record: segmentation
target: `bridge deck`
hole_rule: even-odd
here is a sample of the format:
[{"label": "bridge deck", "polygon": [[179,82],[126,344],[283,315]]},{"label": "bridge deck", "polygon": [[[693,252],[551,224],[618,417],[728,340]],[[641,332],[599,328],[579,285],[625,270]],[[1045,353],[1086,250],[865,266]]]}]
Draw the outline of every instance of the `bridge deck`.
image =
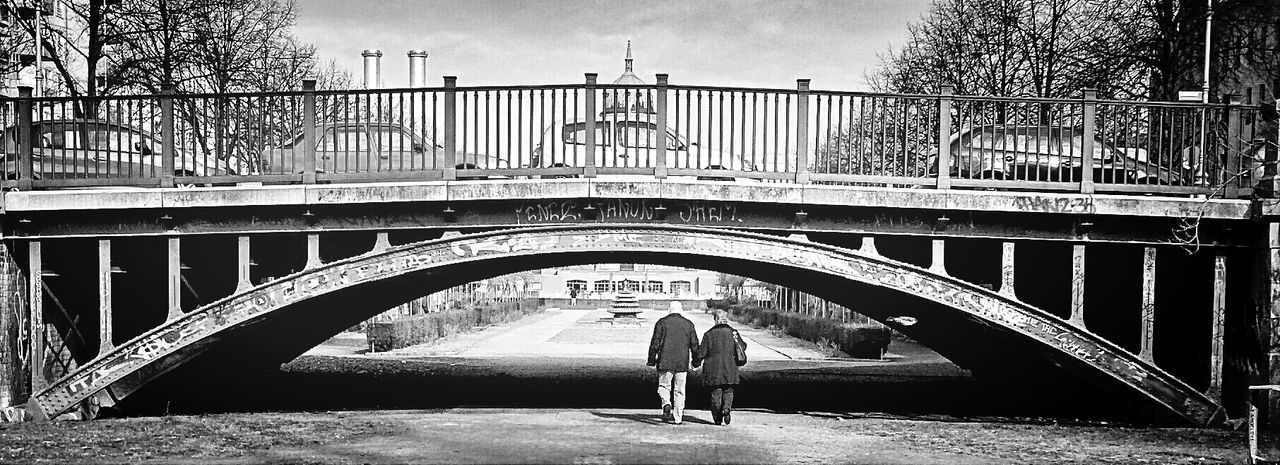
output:
[{"label": "bridge deck", "polygon": [[1255,210],[1251,201],[1240,199],[1211,199],[1192,197],[1136,197],[1123,195],[885,188],[879,187],[666,180],[628,181],[581,179],[482,181],[439,181],[371,183],[149,189],[145,188],[91,189],[7,192],[3,197],[3,212],[10,214],[49,211],[200,208],[207,207],[354,205],[373,203],[502,201],[540,199],[645,199],[708,200],[818,206],[870,207],[1025,213],[1045,213],[1242,220],[1280,212],[1275,202],[1264,203],[1262,210]]}]

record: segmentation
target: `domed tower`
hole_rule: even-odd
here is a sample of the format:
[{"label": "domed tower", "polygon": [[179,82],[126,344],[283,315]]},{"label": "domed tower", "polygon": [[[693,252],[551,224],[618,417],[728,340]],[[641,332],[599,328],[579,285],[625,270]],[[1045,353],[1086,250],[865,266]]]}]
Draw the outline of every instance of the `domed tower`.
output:
[{"label": "domed tower", "polygon": [[[618,113],[641,113],[656,114],[649,95],[642,89],[605,89],[604,104],[601,114]],[[646,85],[633,71],[633,61],[630,40],[627,44],[624,72],[611,84],[618,85]]]}]

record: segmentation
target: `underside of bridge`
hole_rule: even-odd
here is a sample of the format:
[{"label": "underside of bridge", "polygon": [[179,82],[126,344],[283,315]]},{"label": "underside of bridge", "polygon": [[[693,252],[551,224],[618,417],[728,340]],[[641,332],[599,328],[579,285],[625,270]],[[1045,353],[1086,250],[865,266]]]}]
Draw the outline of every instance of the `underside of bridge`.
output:
[{"label": "underside of bridge", "polygon": [[[1066,409],[1085,408],[1094,411],[1122,409],[1152,420],[1205,425],[1225,419],[1219,402],[1202,393],[1207,376],[1181,368],[1177,377],[1158,367],[1156,361],[1136,352],[1136,338],[1118,337],[1121,346],[1085,328],[1079,316],[1019,300],[1012,286],[1013,264],[1038,272],[1039,263],[1008,262],[1008,276],[1002,276],[1000,242],[980,241],[947,250],[926,238],[906,246],[882,240],[883,254],[895,255],[894,246],[916,252],[887,259],[871,240],[839,247],[810,241],[719,229],[667,226],[594,224],[466,234],[389,247],[376,246],[370,234],[348,236],[352,249],[367,245],[373,251],[359,255],[335,251],[332,256],[357,256],[328,263],[298,266],[299,271],[214,301],[192,286],[185,311],[166,319],[163,313],[139,311],[131,323],[117,316],[116,330],[132,338],[99,355],[93,337],[80,341],[79,368],[34,394],[26,409],[36,417],[50,417],[85,404],[124,407],[146,404],[155,391],[142,388],[162,380],[166,396],[248,396],[250,391],[214,391],[213,387],[252,382],[244,377],[280,366],[330,336],[395,305],[452,286],[512,272],[578,264],[605,263],[653,263],[723,271],[801,290],[888,323],[980,377],[1003,380]],[[1133,326],[1132,318],[1118,325],[1106,321],[1130,302],[1104,296],[1118,286],[1099,268],[1094,300],[1107,302],[1090,315],[1102,333]],[[1032,300],[1046,302],[1069,293],[1043,283],[1070,281],[1069,266],[1064,265],[1066,280],[1053,276],[1024,281]],[[968,248],[991,252],[981,266],[972,261],[946,260]],[[1070,245],[1025,256],[1058,256],[1070,264]],[[1170,337],[1168,357],[1188,358],[1174,346],[1187,345]],[[905,315],[917,321],[908,327],[893,323]],[[1166,328],[1197,327],[1166,319]],[[234,280],[209,286],[235,290]],[[217,255],[218,247],[205,246],[202,253]],[[1193,350],[1195,363],[1208,358]],[[1190,316],[1198,321],[1207,311]]]}]

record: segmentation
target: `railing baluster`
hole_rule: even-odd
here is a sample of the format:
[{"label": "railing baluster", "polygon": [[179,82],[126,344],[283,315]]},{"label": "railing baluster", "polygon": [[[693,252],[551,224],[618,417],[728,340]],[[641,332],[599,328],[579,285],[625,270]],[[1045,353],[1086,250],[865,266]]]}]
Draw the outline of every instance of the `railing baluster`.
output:
[{"label": "railing baluster", "polygon": [[1083,93],[1083,119],[1084,127],[1082,139],[1080,194],[1092,194],[1094,190],[1093,155],[1095,147],[1096,119],[1096,89],[1085,89]]},{"label": "railing baluster", "polygon": [[32,143],[34,139],[32,135],[33,128],[32,113],[32,87],[23,86],[19,88],[19,98],[17,104],[18,140],[16,144],[19,150],[20,166],[18,180],[16,184],[19,190],[27,190],[31,189],[34,176],[34,162],[33,158],[34,152]]},{"label": "railing baluster", "polygon": [[596,122],[597,118],[596,105],[596,95],[597,73],[586,73],[584,89],[585,94],[585,132],[586,144],[584,166],[584,177],[593,178],[597,176],[596,153],[598,141],[596,141]]},{"label": "railing baluster", "polygon": [[807,145],[808,141],[808,104],[810,83],[810,79],[797,79],[797,122],[796,173],[795,182],[801,184],[810,184],[810,175],[808,163],[809,154]]},{"label": "railing baluster", "polygon": [[945,85],[940,88],[938,120],[938,133],[937,178],[935,188],[940,189],[950,189],[950,177],[951,145],[950,140],[952,103],[952,96],[954,92],[954,87],[950,85]]},{"label": "railing baluster", "polygon": [[[302,84],[303,94],[303,135],[302,139],[303,151],[303,171],[302,183],[307,184],[314,184],[316,180],[317,167],[316,158],[316,110],[315,99],[316,81],[312,79],[305,79]],[[295,146],[292,150],[298,150]]]},{"label": "railing baluster", "polygon": [[160,187],[174,187],[174,158],[175,154],[174,139],[174,126],[173,97],[174,89],[171,85],[165,85],[161,91],[161,127],[162,137]]},{"label": "railing baluster", "polygon": [[443,180],[457,180],[456,165],[457,150],[456,146],[457,126],[456,101],[456,76],[444,76],[445,97],[444,108],[444,149],[442,153],[443,159],[437,161],[436,166],[443,171]]},{"label": "railing baluster", "polygon": [[1223,100],[1228,103],[1226,110],[1227,122],[1225,148],[1226,152],[1225,157],[1220,157],[1208,150],[1202,150],[1203,158],[1225,160],[1220,182],[1223,187],[1223,195],[1227,198],[1234,198],[1238,196],[1237,192],[1239,185],[1239,175],[1241,171],[1240,158],[1242,154],[1240,148],[1241,136],[1240,132],[1242,120],[1240,108],[1241,100],[1239,94],[1227,94]]},{"label": "railing baluster", "polygon": [[668,74],[656,74],[657,93],[656,100],[657,111],[656,130],[658,135],[655,165],[655,177],[658,179],[663,179],[667,177],[667,146],[669,138],[666,127]]}]

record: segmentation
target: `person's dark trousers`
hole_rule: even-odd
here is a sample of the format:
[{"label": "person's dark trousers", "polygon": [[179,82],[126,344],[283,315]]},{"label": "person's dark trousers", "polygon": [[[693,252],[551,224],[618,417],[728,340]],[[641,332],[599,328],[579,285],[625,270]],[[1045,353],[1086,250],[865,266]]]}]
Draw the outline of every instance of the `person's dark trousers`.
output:
[{"label": "person's dark trousers", "polygon": [[718,425],[722,420],[732,409],[734,394],[734,385],[719,385],[713,387],[711,391],[711,409],[713,418]]}]

